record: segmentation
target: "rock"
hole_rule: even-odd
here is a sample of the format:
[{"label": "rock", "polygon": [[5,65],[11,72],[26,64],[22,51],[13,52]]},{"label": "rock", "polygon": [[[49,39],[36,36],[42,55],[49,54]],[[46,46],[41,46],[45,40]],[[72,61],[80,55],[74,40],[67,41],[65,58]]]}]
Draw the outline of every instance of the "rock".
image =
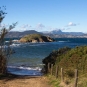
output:
[{"label": "rock", "polygon": [[34,43],[41,42],[51,42],[55,41],[51,38],[47,36],[44,36],[40,34],[31,34],[27,35],[23,37],[18,41],[21,42],[30,42]]}]

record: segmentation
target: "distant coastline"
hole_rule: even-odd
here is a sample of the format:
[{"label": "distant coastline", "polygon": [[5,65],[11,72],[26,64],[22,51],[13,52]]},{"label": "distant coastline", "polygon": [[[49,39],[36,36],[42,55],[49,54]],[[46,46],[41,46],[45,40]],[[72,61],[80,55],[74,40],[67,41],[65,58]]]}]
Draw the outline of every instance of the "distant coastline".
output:
[{"label": "distant coastline", "polygon": [[62,32],[58,31],[53,32],[55,31],[51,32],[40,32],[33,30],[29,30],[27,31],[20,32],[18,31],[13,31],[9,32],[6,36],[6,38],[20,38],[26,36],[24,35],[33,34],[39,34],[51,37],[52,38],[87,38],[87,34],[80,32],[63,32],[61,31]]}]

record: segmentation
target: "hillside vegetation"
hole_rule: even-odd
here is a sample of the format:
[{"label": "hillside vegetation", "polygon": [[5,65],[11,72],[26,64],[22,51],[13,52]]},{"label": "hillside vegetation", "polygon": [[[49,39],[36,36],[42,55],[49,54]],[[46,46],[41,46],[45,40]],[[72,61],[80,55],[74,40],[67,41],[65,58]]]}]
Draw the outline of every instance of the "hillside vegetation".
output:
[{"label": "hillside vegetation", "polygon": [[55,41],[51,38],[46,36],[44,36],[40,34],[28,34],[30,35],[26,35],[19,40],[21,42],[50,42]]},{"label": "hillside vegetation", "polygon": [[62,48],[58,50],[52,52],[49,56],[44,59],[43,60],[44,65],[45,63],[45,68],[46,72],[48,72],[47,67],[48,63],[55,65],[53,67],[53,75],[55,75],[56,70],[56,66],[60,67],[59,68],[59,76],[60,74],[60,68],[63,68],[64,70],[64,76],[67,80],[67,84],[68,83],[74,82],[70,79],[74,79],[74,75],[75,69],[78,69],[79,77],[78,87],[87,87],[87,78],[86,80],[87,76],[87,46],[78,46],[80,47],[71,48],[73,49],[66,47]]}]

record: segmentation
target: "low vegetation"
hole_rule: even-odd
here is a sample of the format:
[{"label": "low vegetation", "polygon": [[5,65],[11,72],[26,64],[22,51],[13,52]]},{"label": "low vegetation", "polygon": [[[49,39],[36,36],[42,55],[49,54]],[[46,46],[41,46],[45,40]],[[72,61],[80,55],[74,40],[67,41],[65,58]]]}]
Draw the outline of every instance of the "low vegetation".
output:
[{"label": "low vegetation", "polygon": [[50,67],[51,69],[51,64],[55,65],[57,61],[59,63],[62,59],[61,55],[68,53],[66,52],[68,51],[72,48],[66,47],[62,48],[58,49],[60,50],[55,50],[51,53],[48,55],[50,56],[48,56],[41,61],[46,65],[44,66],[45,72],[46,74],[48,71],[48,63],[50,63]]},{"label": "low vegetation", "polygon": [[[87,74],[87,46],[78,46],[80,47],[76,47],[71,49],[67,47],[65,47],[53,52],[47,57],[43,60],[43,62],[46,66],[45,65],[45,70],[47,70],[47,64],[49,63],[54,65],[53,68],[53,75],[55,75],[56,70],[56,66],[60,67],[59,68],[58,70],[59,70],[58,74],[60,78],[61,73],[60,72],[61,68],[63,68],[64,72],[64,77],[65,81],[64,79],[65,84],[70,85],[74,82],[75,74],[75,69],[78,69],[79,76],[78,74],[79,78],[78,79],[78,87],[87,87],[87,78],[86,80]],[[58,79],[59,81],[61,80],[59,79]],[[50,67],[51,69],[51,64]],[[56,85],[55,87],[57,87]]]}]

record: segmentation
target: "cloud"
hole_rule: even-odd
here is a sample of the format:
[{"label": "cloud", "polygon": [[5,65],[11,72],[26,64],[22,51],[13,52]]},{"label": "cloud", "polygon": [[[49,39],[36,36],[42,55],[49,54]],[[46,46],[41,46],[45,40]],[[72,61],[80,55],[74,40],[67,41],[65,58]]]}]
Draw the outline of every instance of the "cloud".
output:
[{"label": "cloud", "polygon": [[72,22],[69,22],[68,25],[67,25],[64,27],[75,26],[79,25]]},{"label": "cloud", "polygon": [[77,24],[72,23],[74,22],[70,22],[69,21],[68,26],[76,26]]},{"label": "cloud", "polygon": [[37,26],[37,28],[41,29],[46,27],[42,24],[40,23],[38,23]]},{"label": "cloud", "polygon": [[32,26],[28,24],[22,24],[24,25],[20,26],[20,30],[22,31],[29,30]]}]

